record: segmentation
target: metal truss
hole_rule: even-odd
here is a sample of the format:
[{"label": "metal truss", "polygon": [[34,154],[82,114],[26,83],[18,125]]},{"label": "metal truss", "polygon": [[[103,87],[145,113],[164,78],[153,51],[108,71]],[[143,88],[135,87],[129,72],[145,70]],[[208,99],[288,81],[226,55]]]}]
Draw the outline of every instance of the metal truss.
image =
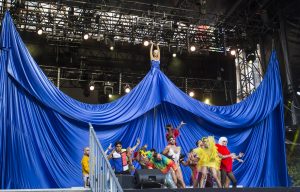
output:
[{"label": "metal truss", "polygon": [[244,50],[243,49],[239,49],[237,50],[236,51],[236,57],[235,61],[236,67],[237,87],[237,100],[238,102],[244,99],[248,96],[254,92],[259,85],[262,80],[262,72],[260,56],[257,51],[255,51],[256,59],[252,62],[247,61],[247,56]]},{"label": "metal truss", "polygon": [[[77,44],[83,42],[83,36],[88,34],[89,38],[109,44],[127,43],[140,44],[146,39],[152,40],[159,43],[163,46],[168,46],[172,49],[179,51],[185,50],[189,51],[189,47],[192,45],[196,46],[196,51],[203,51],[224,52],[223,31],[210,25],[205,21],[199,17],[177,16],[178,17],[175,21],[172,17],[183,11],[194,11],[181,8],[170,10],[166,13],[161,6],[155,6],[148,12],[141,13],[142,10],[133,7],[112,5],[105,1],[95,1],[96,3],[84,1],[40,1],[36,0],[26,1],[10,1],[0,0],[1,9],[2,14],[7,7],[11,10],[17,28],[21,31],[37,32],[39,29],[43,29],[43,34],[49,42],[59,42],[71,44]],[[183,6],[187,4],[183,2],[178,6]],[[190,22],[197,19],[197,23]],[[149,6],[148,3],[143,6]]]},{"label": "metal truss", "polygon": [[[82,68],[80,69],[63,67],[47,66],[41,66],[44,72],[47,76],[56,86],[60,88],[67,87],[83,87],[88,85],[92,80],[96,85],[99,90],[103,90],[103,86],[111,86],[115,91],[113,92],[120,95],[124,94],[124,87],[127,86],[134,87],[143,79],[146,74],[136,73],[130,73],[114,71],[102,70],[90,70]],[[232,104],[231,93],[234,88],[232,81],[228,81],[211,79],[192,78],[180,77],[170,77],[171,81],[178,87],[183,91],[187,93],[191,91],[197,92],[199,94],[205,95],[214,93],[225,92],[226,100],[229,101],[229,97]]]}]

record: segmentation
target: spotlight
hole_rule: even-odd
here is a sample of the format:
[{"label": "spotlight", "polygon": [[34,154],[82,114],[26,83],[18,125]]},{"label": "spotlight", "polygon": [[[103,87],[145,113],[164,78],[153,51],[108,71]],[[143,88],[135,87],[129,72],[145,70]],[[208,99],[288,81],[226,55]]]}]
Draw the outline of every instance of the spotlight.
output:
[{"label": "spotlight", "polygon": [[297,95],[300,96],[300,91],[297,91]]},{"label": "spotlight", "polygon": [[92,80],[89,84],[89,88],[92,92],[95,88],[95,85],[93,81]]},{"label": "spotlight", "polygon": [[110,97],[108,98],[112,98],[112,94],[107,95]]},{"label": "spotlight", "polygon": [[247,54],[247,55],[246,59],[248,63],[252,64],[255,60],[256,58],[254,53],[251,53]]},{"label": "spotlight", "polygon": [[194,97],[195,95],[196,94],[192,91],[190,91],[189,94],[190,97]]},{"label": "spotlight", "polygon": [[175,58],[177,55],[178,54],[174,53],[171,55]]},{"label": "spotlight", "polygon": [[128,87],[129,88],[125,88],[125,92],[128,93],[132,90]]},{"label": "spotlight", "polygon": [[193,44],[190,48],[190,49],[193,53],[196,49],[196,48]]},{"label": "spotlight", "polygon": [[149,41],[147,40],[146,39],[143,43],[144,46],[148,46],[149,45]]},{"label": "spotlight", "polygon": [[85,33],[84,38],[86,41],[89,37],[89,35],[87,34],[86,35]]},{"label": "spotlight", "polygon": [[125,92],[128,93],[131,91],[131,88],[127,83],[125,87]]},{"label": "spotlight", "polygon": [[210,99],[208,98],[207,97],[204,101],[204,103],[209,104],[210,104]]},{"label": "spotlight", "polygon": [[236,55],[236,50],[232,49],[231,48],[230,53],[233,57],[234,56]]},{"label": "spotlight", "polygon": [[39,29],[37,33],[39,34],[37,35],[42,35],[43,31],[42,29]]},{"label": "spotlight", "polygon": [[113,51],[114,50],[114,46],[110,46],[110,50]]}]

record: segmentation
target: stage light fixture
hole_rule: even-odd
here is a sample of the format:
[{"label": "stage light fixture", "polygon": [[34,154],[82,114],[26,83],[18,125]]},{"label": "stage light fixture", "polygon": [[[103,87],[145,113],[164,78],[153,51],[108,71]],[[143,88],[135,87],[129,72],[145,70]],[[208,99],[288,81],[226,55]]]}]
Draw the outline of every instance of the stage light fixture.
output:
[{"label": "stage light fixture", "polygon": [[92,80],[89,84],[89,88],[91,92],[92,91],[95,89],[95,84]]},{"label": "stage light fixture", "polygon": [[190,48],[190,49],[193,53],[196,49],[196,48],[193,44]]},{"label": "stage light fixture", "polygon": [[231,49],[230,52],[231,55],[234,56],[236,55],[236,50],[235,49]]},{"label": "stage light fixture", "polygon": [[189,94],[190,97],[194,97],[195,95],[196,94],[192,91],[190,91]]},{"label": "stage light fixture", "polygon": [[247,54],[247,55],[246,59],[249,64],[251,64],[255,61],[256,57],[255,58],[255,53],[252,52],[252,53]]},{"label": "stage light fixture", "polygon": [[144,46],[148,46],[149,45],[149,41],[147,40],[146,39],[143,43]]},{"label": "stage light fixture", "polygon": [[42,29],[39,29],[37,33],[39,34],[37,35],[42,35],[43,31]]},{"label": "stage light fixture", "polygon": [[126,84],[124,88],[126,93],[129,93],[131,90],[131,88],[129,84]]},{"label": "stage light fixture", "polygon": [[204,104],[205,103],[209,105],[210,104],[210,100],[211,99],[207,98],[204,100]]},{"label": "stage light fixture", "polygon": [[174,53],[171,55],[175,58],[177,55],[178,54]]},{"label": "stage light fixture", "polygon": [[300,96],[300,91],[297,91],[297,95]]},{"label": "stage light fixture", "polygon": [[87,34],[86,35],[85,33],[84,38],[86,41],[89,37],[89,35]]},{"label": "stage light fixture", "polygon": [[114,46],[111,45],[110,48],[111,52],[112,51],[114,50]]},{"label": "stage light fixture", "polygon": [[107,95],[110,97],[108,98],[112,98],[112,94]]}]

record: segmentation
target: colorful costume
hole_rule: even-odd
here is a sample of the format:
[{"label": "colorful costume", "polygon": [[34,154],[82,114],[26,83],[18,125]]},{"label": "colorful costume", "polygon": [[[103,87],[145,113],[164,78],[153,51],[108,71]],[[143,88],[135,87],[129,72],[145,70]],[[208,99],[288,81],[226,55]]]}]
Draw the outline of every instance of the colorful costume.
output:
[{"label": "colorful costume", "polygon": [[[229,158],[225,158],[221,160],[221,162],[220,169],[226,171],[227,173],[232,172],[232,164],[233,162],[231,157],[227,157]],[[226,155],[230,155],[231,154],[228,148],[226,147],[228,146],[219,145],[221,144],[216,144],[216,146],[218,150],[219,153],[224,156]]]},{"label": "colorful costume", "polygon": [[161,155],[162,159],[163,160],[158,160],[152,157],[149,162],[149,166],[153,168],[155,168],[161,170],[161,172],[165,174],[168,173],[168,172],[172,167],[174,171],[176,171],[178,167],[177,166],[174,162],[174,161],[170,159],[163,155]]},{"label": "colorful costume", "polygon": [[166,139],[168,140],[170,136],[173,136],[175,140],[176,142],[176,140],[179,135],[179,130],[177,129],[172,128],[172,135],[169,135],[168,131],[166,134]]},{"label": "colorful costume", "polygon": [[[229,187],[224,185],[226,185],[226,177],[227,177],[231,180],[233,188],[235,188],[237,185],[237,181],[235,177],[232,172],[232,165],[233,161],[231,155],[229,154],[231,154],[228,148],[227,149],[227,144],[225,145],[222,143],[225,142],[227,143],[228,141],[226,137],[220,137],[219,142],[219,144],[216,144],[218,151],[223,157],[220,167],[221,173],[221,183],[222,187]],[[226,158],[224,158],[224,156],[229,156]]]},{"label": "colorful costume", "polygon": [[119,153],[115,151],[112,155],[113,168],[115,169],[115,173],[118,174],[127,174],[125,173],[129,174],[129,169],[128,162],[127,153],[126,149],[122,149],[121,152],[122,153]]},{"label": "colorful costume", "polygon": [[206,148],[200,148],[194,149],[194,151],[198,156],[200,159],[197,165],[198,170],[202,169],[200,168],[203,167],[209,167],[214,168],[217,170],[221,169],[220,168],[220,162],[221,160],[219,156],[218,155],[217,147],[215,145],[214,138],[212,137],[208,137],[207,141],[208,147]]}]

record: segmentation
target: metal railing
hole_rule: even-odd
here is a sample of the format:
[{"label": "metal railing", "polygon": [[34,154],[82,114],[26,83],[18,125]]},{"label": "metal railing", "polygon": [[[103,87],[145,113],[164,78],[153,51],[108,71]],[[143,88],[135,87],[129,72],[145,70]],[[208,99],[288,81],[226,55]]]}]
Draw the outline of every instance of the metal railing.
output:
[{"label": "metal railing", "polygon": [[95,192],[123,192],[123,190],[120,185],[118,180],[113,170],[99,141],[93,128],[92,124],[89,123],[90,133],[90,186],[92,191]]}]

